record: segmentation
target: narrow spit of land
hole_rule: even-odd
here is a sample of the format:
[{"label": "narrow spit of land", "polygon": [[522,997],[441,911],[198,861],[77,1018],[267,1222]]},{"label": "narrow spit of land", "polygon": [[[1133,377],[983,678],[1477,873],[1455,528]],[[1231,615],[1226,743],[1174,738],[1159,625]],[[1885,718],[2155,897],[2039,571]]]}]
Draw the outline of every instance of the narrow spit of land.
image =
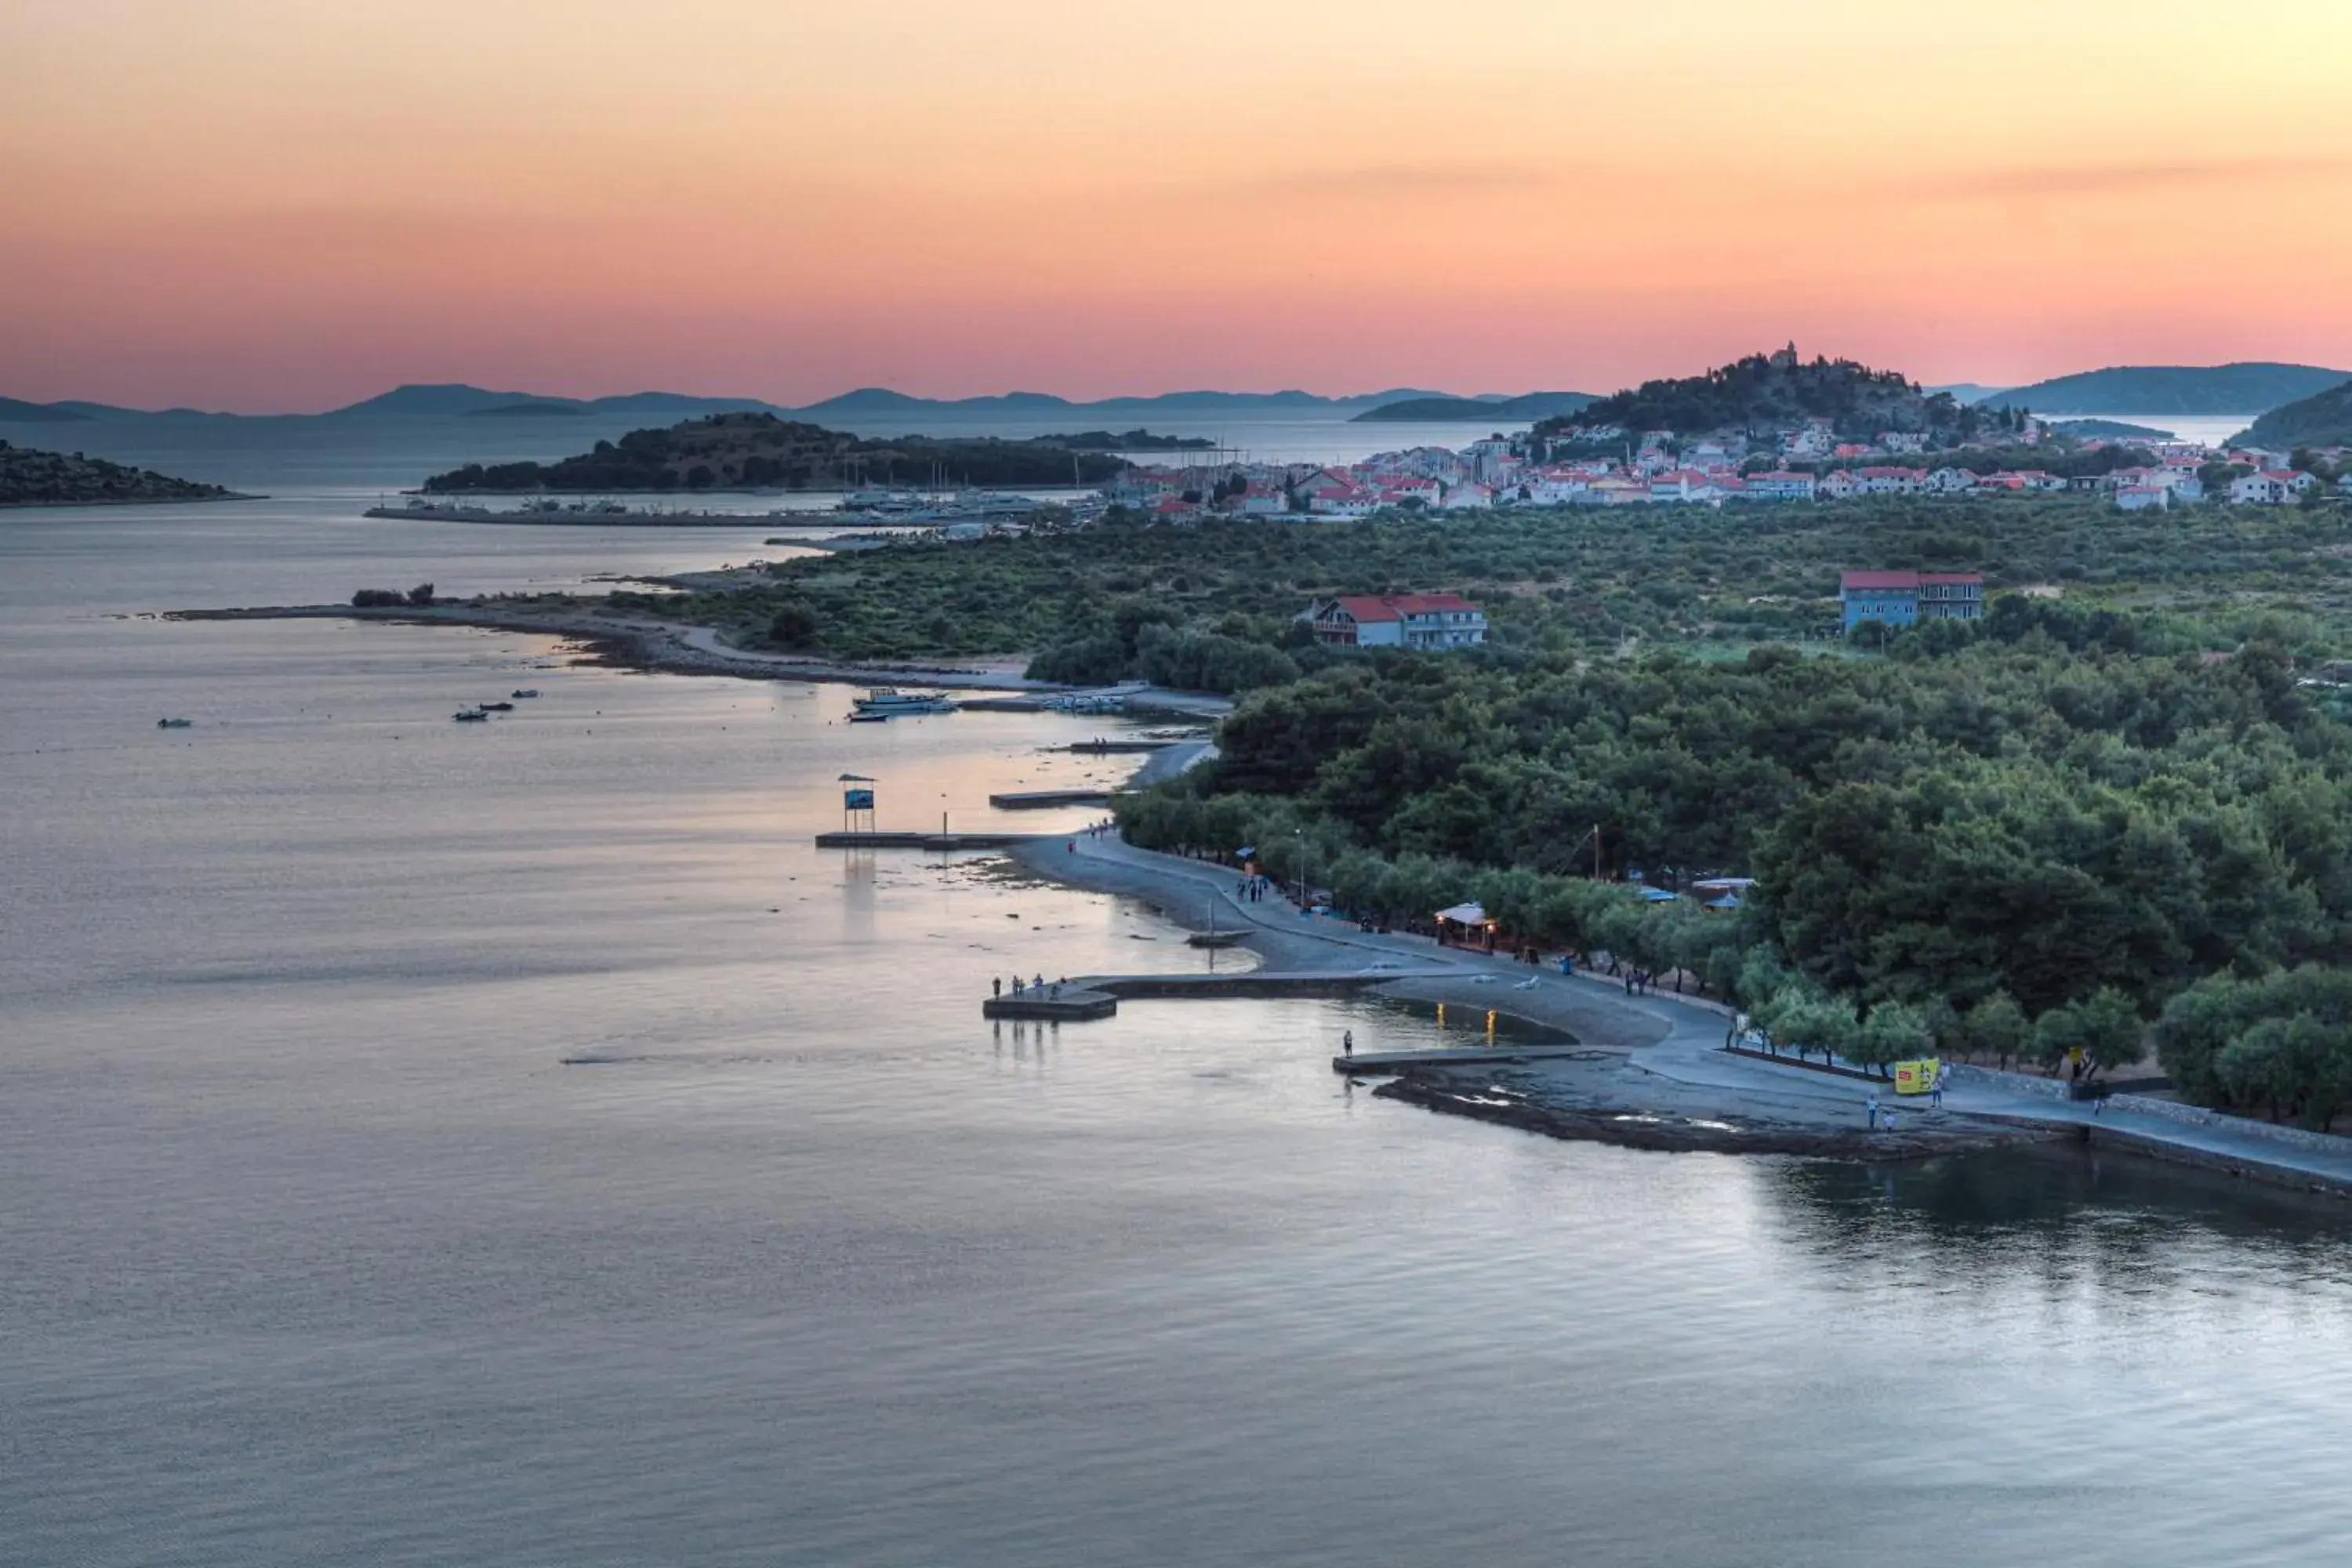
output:
[{"label": "narrow spit of land", "polygon": [[948,665],[908,661],[859,661],[733,647],[722,641],[717,628],[639,616],[509,608],[482,601],[393,609],[360,608],[346,605],[290,605],[170,611],[163,618],[179,620],[349,619],[419,625],[471,626],[557,637],[588,645],[602,661],[617,667],[676,673],[713,674],[747,679],[877,685],[918,683],[940,689],[1028,696],[1116,696],[1130,707],[1198,717],[1217,717],[1233,710],[1230,698],[1138,685],[1113,689],[1079,689],[1023,676],[1024,658]]},{"label": "narrow spit of land", "polygon": [[2037,1095],[1976,1079],[1948,1089],[1943,1109],[1893,1099],[1890,1085],[1874,1085],[1883,1105],[1898,1107],[1899,1130],[1868,1127],[1870,1083],[1724,1051],[1730,1019],[1717,1005],[1670,994],[1630,995],[1608,977],[1564,976],[1504,958],[1441,948],[1426,938],[1364,933],[1347,922],[1303,914],[1284,900],[1249,904],[1235,897],[1239,878],[1221,867],[1139,850],[1112,836],[1024,843],[1011,852],[1024,866],[1055,879],[1141,899],[1189,929],[1239,929],[1269,970],[1358,973],[1384,963],[1412,972],[1375,987],[1379,994],[1496,1012],[1578,1043],[1581,1050],[1531,1049],[1521,1062],[1420,1063],[1404,1068],[1374,1091],[1384,1097],[1551,1135],[1654,1149],[1787,1153],[1857,1160],[1903,1159],[2019,1141],[2075,1139],[2288,1185],[2352,1194],[2352,1139],[2342,1152],[2305,1150],[2272,1142],[2252,1129],[2207,1127]]}]

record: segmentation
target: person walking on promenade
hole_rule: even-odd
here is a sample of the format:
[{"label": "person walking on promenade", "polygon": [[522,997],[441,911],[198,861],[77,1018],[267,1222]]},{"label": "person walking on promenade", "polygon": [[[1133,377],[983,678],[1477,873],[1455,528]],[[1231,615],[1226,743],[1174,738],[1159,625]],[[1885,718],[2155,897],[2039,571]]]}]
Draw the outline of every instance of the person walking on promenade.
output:
[{"label": "person walking on promenade", "polygon": [[1874,1131],[1878,1128],[1880,1120],[1880,1101],[1874,1089],[1868,1096],[1865,1102],[1865,1110],[1869,1128]]},{"label": "person walking on promenade", "polygon": [[1353,1048],[1352,1030],[1343,1031],[1343,1055],[1347,1058],[1352,1059]]}]

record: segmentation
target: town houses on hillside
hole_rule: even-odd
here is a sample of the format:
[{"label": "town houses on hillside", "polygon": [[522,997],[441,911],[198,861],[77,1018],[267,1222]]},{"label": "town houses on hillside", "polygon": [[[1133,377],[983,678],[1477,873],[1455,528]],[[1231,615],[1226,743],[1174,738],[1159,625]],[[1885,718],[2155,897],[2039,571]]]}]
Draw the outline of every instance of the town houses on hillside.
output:
[{"label": "town houses on hillside", "polygon": [[[2127,512],[2214,499],[2242,506],[2296,502],[2323,483],[2314,473],[2294,469],[2284,454],[2164,441],[2128,446],[2154,460],[2068,477],[2037,467],[1979,472],[1961,447],[1927,456],[1915,434],[1886,432],[1869,444],[1832,440],[1828,421],[1814,420],[1781,438],[1778,453],[1763,457],[1738,438],[1679,437],[1667,431],[1630,432],[1614,426],[1571,426],[1543,440],[1493,437],[1457,451],[1430,445],[1381,453],[1351,464],[1271,464],[1234,461],[1150,463],[1129,468],[1105,489],[1106,500],[1171,521],[1222,514],[1339,522],[1386,512],[1450,514],[1505,506],[1551,508],[1647,504],[1720,506],[1885,497],[2005,497],[2073,492],[2097,495]],[[2053,453],[2092,454],[2117,444],[2093,439],[2046,446]],[[2352,473],[2352,455],[2335,449],[2315,456],[2339,471]],[[2213,496],[2206,492],[2216,464],[2228,465],[2232,477]],[[2028,418],[2027,445],[2058,441]]]}]

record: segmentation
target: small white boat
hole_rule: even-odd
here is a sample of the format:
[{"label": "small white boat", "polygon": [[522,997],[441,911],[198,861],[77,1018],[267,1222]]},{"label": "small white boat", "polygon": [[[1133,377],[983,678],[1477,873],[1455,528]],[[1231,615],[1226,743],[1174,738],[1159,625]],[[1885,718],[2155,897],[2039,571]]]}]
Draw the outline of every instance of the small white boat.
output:
[{"label": "small white boat", "polygon": [[892,716],[915,713],[951,712],[956,708],[954,702],[942,693],[935,691],[903,691],[894,689],[883,688],[873,689],[856,698],[854,705],[857,715]]}]

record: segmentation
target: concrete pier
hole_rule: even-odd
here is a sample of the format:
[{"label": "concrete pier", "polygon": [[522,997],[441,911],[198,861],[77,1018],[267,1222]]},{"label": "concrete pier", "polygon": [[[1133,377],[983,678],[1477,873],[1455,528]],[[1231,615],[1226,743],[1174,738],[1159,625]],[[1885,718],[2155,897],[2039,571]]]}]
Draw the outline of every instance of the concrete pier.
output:
[{"label": "concrete pier", "polygon": [[[1061,983],[1057,997],[1051,984],[1042,991],[1033,985],[1017,997],[1009,993],[983,1000],[983,1017],[1061,1020],[1092,1019],[1114,1016],[1120,998],[1194,998],[1348,995],[1399,980],[1428,976],[1423,971],[1386,970],[1360,973],[1245,971],[1231,973],[1187,973],[1085,976]],[[1450,971],[1429,972],[1446,976]]]},{"label": "concrete pier", "polygon": [[984,1018],[1060,1022],[1096,1019],[1115,1016],[1118,1006],[1117,997],[1098,991],[1085,990],[1074,983],[1058,987],[1031,988],[1018,994],[1007,993],[983,1001]]},{"label": "concrete pier", "polygon": [[987,797],[992,807],[1009,810],[1035,809],[1072,805],[1107,804],[1114,793],[1105,787],[1070,789],[995,793]]},{"label": "concrete pier", "polygon": [[814,842],[818,848],[909,848],[941,851],[1006,847],[1053,836],[1014,832],[961,832],[946,834],[920,831],[834,831],[817,834]]}]

